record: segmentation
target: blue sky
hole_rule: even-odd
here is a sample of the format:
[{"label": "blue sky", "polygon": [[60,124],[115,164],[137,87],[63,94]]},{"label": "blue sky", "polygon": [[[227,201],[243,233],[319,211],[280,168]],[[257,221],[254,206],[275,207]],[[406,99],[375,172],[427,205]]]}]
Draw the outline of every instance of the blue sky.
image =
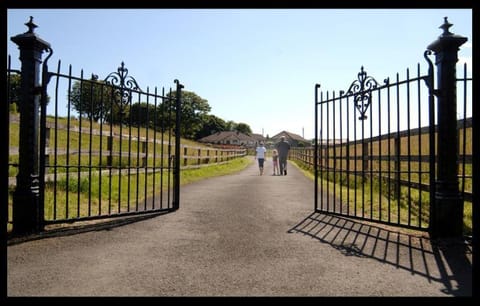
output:
[{"label": "blue sky", "polygon": [[221,118],[249,124],[254,133],[272,136],[284,130],[301,135],[308,139],[314,137],[314,84],[319,83],[323,91],[346,90],[356,78],[361,66],[372,76],[380,81],[388,77],[393,79],[398,72],[403,79],[407,68],[416,71],[417,62],[425,72],[427,68],[422,52],[443,32],[439,27],[446,15],[453,26],[449,31],[469,38],[459,53],[460,63],[467,62],[471,68],[472,48],[472,9],[7,9],[7,53],[12,55],[13,68],[19,68],[18,49],[10,38],[27,30],[25,24],[31,15],[38,26],[35,33],[50,44],[55,52],[49,62],[50,71],[56,69],[58,60],[62,61],[62,73],[68,73],[68,65],[72,65],[73,75],[79,76],[81,69],[87,77],[93,73],[102,78],[117,70],[122,60],[142,89],[158,87],[174,87],[173,79],[179,79],[187,91],[192,91],[209,102],[212,114]]}]

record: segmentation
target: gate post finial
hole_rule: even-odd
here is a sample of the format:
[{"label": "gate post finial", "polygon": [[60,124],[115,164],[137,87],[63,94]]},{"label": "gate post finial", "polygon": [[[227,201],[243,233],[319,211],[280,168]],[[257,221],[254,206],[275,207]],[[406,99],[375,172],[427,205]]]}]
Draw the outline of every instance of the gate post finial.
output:
[{"label": "gate post finial", "polygon": [[450,27],[454,25],[448,22],[448,17],[444,17],[444,22],[439,28],[443,29],[442,37],[454,35],[449,30]]},{"label": "gate post finial", "polygon": [[38,27],[37,25],[33,23],[33,16],[30,16],[30,19],[28,23],[25,23],[25,25],[30,29],[25,33],[33,33],[35,28]]}]

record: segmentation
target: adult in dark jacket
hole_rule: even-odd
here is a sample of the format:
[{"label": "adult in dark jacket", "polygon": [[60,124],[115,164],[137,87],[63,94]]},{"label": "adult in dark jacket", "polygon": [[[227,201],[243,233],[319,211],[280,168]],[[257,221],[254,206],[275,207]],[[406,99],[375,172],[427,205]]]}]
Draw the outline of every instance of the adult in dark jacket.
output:
[{"label": "adult in dark jacket", "polygon": [[275,148],[277,149],[279,157],[279,162],[280,174],[283,175],[287,175],[287,159],[290,148],[291,147],[289,143],[285,140],[285,136],[281,136],[281,141],[276,144]]}]

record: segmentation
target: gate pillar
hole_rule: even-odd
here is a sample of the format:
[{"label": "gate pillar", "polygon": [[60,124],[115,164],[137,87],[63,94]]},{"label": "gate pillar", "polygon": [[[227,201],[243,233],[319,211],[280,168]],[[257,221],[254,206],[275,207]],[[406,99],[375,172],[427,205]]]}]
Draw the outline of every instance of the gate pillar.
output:
[{"label": "gate pillar", "polygon": [[21,85],[19,103],[20,122],[19,133],[19,169],[17,178],[16,188],[13,195],[13,225],[12,232],[15,234],[23,234],[41,231],[44,217],[41,212],[39,197],[39,158],[40,154],[39,145],[39,110],[41,94],[39,81],[40,75],[40,65],[42,61],[42,52],[50,48],[50,44],[37,36],[33,29],[37,27],[33,22],[33,17],[30,17],[30,21],[25,24],[28,28],[28,32],[11,37],[11,40],[18,45],[20,51],[21,71]]},{"label": "gate pillar", "polygon": [[463,236],[463,199],[459,191],[458,168],[458,153],[456,88],[456,64],[458,60],[458,51],[460,46],[466,42],[467,38],[448,32],[451,25],[445,16],[444,23],[440,28],[444,31],[440,37],[426,48],[435,52],[435,63],[437,67],[437,88],[436,92],[438,109],[437,113],[438,123],[437,146],[437,169],[435,185],[435,201],[430,205],[434,205],[430,219],[430,233],[432,238],[453,237]]}]

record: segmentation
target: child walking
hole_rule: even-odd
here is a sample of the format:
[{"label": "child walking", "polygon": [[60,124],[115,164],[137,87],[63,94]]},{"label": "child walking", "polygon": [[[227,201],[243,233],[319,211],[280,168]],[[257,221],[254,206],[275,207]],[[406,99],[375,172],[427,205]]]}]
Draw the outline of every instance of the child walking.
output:
[{"label": "child walking", "polygon": [[257,146],[256,150],[256,154],[255,158],[258,160],[258,164],[260,173],[260,175],[263,175],[264,167],[264,161],[266,160],[266,156],[267,150],[265,147],[263,142],[260,142],[259,146]]},{"label": "child walking", "polygon": [[275,148],[272,152],[273,170],[273,175],[280,175],[279,165],[278,158],[278,153],[276,149]]}]

